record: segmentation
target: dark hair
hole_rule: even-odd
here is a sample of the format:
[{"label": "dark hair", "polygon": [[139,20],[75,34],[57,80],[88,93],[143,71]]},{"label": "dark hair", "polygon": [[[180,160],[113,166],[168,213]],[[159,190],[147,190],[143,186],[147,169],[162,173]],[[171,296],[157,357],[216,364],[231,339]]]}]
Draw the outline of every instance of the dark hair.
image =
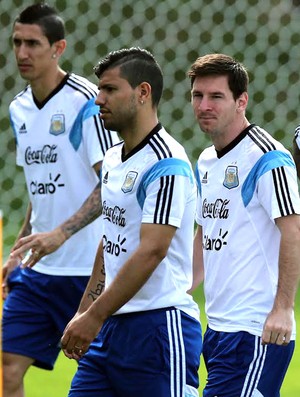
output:
[{"label": "dark hair", "polygon": [[31,24],[35,24],[40,26],[44,34],[47,38],[50,44],[51,45],[57,41],[64,39],[65,35],[64,21],[58,14],[55,8],[49,6],[47,3],[42,2],[30,6],[23,10],[17,17],[13,23]]},{"label": "dark hair", "polygon": [[229,87],[233,94],[235,100],[240,97],[243,92],[247,92],[248,88],[249,79],[247,71],[245,67],[240,63],[231,57],[223,54],[209,54],[204,56],[200,57],[192,64],[191,68],[188,72],[188,76],[191,80],[191,86],[193,86],[194,81],[196,77],[213,76],[211,75],[228,76],[228,83]]},{"label": "dark hair", "polygon": [[120,66],[120,76],[128,81],[133,89],[143,82],[146,82],[150,84],[152,89],[152,105],[157,106],[160,100],[163,88],[163,77],[161,69],[154,57],[149,51],[136,47],[132,47],[110,52],[106,57],[101,60],[94,68],[95,74],[99,78],[106,70]]}]

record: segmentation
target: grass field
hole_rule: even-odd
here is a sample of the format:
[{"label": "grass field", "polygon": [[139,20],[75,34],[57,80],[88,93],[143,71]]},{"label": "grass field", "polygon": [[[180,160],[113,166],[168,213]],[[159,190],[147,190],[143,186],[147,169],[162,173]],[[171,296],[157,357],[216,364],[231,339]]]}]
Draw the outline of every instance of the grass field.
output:
[{"label": "grass field", "polygon": [[[25,382],[26,394],[27,397],[66,397],[68,393],[70,383],[73,375],[76,369],[76,363],[72,360],[67,359],[62,353],[58,360],[54,371],[45,371],[33,367],[29,369]],[[281,392],[281,397],[300,397],[300,342],[296,346],[296,350],[284,382]],[[200,287],[196,292],[195,297],[198,302],[201,309],[201,318],[203,329],[205,326],[205,320],[203,304],[203,295],[202,290]],[[300,341],[300,290],[299,290],[296,302],[296,320],[297,318],[299,332],[298,333],[297,341]],[[201,360],[200,375],[200,379],[201,385],[199,389],[199,394],[201,397],[201,392],[205,382],[206,372],[204,366]]]}]

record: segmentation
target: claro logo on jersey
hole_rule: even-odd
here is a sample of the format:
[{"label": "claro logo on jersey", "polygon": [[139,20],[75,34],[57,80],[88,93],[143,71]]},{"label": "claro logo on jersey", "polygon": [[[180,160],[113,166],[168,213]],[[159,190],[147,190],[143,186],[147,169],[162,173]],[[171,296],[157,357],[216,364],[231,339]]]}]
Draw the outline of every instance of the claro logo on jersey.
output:
[{"label": "claro logo on jersey", "polygon": [[57,190],[57,189],[62,187],[66,185],[63,184],[60,179],[61,178],[61,174],[57,174],[56,176],[52,176],[51,172],[49,175],[49,179],[50,180],[41,182],[39,181],[31,181],[30,186],[30,191],[32,195],[37,195],[54,194]]},{"label": "claro logo on jersey", "polygon": [[126,238],[122,238],[120,237],[122,236],[118,235],[117,241],[113,242],[109,240],[108,239],[106,235],[103,235],[103,247],[104,251],[112,255],[119,256],[121,252],[127,252],[127,250],[123,246],[126,241]]},{"label": "claro logo on jersey", "polygon": [[223,247],[223,246],[227,245],[226,236],[227,238],[228,231],[224,231],[220,228],[218,236],[213,237],[206,235],[203,236],[203,249],[213,251],[211,250],[217,251],[221,250]]},{"label": "claro logo on jersey", "polygon": [[123,208],[118,207],[120,206],[109,207],[106,202],[105,200],[103,203],[103,209],[102,211],[103,219],[107,220],[112,223],[122,227],[126,227],[126,220],[125,215],[124,217],[126,210]]},{"label": "claro logo on jersey", "polygon": [[27,165],[35,164],[56,163],[57,161],[57,157],[58,155],[56,151],[57,146],[55,145],[44,145],[42,149],[36,150],[32,149],[31,146],[27,147],[26,151],[25,152],[25,161]]}]

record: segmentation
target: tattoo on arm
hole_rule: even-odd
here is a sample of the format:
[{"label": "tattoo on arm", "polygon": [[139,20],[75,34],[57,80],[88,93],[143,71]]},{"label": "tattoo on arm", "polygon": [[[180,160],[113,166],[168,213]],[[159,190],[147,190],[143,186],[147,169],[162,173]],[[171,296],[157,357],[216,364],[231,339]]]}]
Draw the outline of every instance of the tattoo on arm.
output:
[{"label": "tattoo on arm", "polygon": [[98,295],[99,297],[104,290],[105,286],[105,281],[103,279],[99,279],[97,284],[96,287],[96,288],[90,290],[88,294],[88,298],[89,298],[93,301],[97,300]]},{"label": "tattoo on arm", "polygon": [[93,301],[94,301],[98,298],[97,297],[101,295],[105,288],[105,271],[104,262],[103,251],[101,257],[102,264],[100,273],[100,277],[98,278],[96,286],[93,289],[91,288],[88,293],[88,298],[89,298]]},{"label": "tattoo on arm", "polygon": [[61,226],[61,228],[67,239],[78,231],[89,224],[101,215],[102,210],[101,197],[101,188],[99,183],[94,190],[81,207],[76,213]]}]

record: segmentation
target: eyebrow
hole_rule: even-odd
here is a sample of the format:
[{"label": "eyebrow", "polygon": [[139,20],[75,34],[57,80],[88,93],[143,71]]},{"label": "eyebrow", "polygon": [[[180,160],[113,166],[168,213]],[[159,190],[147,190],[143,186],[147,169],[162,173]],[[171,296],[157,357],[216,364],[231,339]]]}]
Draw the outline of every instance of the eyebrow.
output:
[{"label": "eyebrow", "polygon": [[19,43],[23,42],[27,44],[32,44],[36,43],[39,44],[42,42],[38,39],[33,38],[31,39],[24,39],[17,37],[12,37],[13,44],[14,43]]},{"label": "eyebrow", "polygon": [[[224,92],[220,91],[212,91],[207,93],[209,94],[207,95],[225,95]],[[203,91],[198,89],[192,89],[191,92],[194,93],[199,93],[203,94]]]}]

